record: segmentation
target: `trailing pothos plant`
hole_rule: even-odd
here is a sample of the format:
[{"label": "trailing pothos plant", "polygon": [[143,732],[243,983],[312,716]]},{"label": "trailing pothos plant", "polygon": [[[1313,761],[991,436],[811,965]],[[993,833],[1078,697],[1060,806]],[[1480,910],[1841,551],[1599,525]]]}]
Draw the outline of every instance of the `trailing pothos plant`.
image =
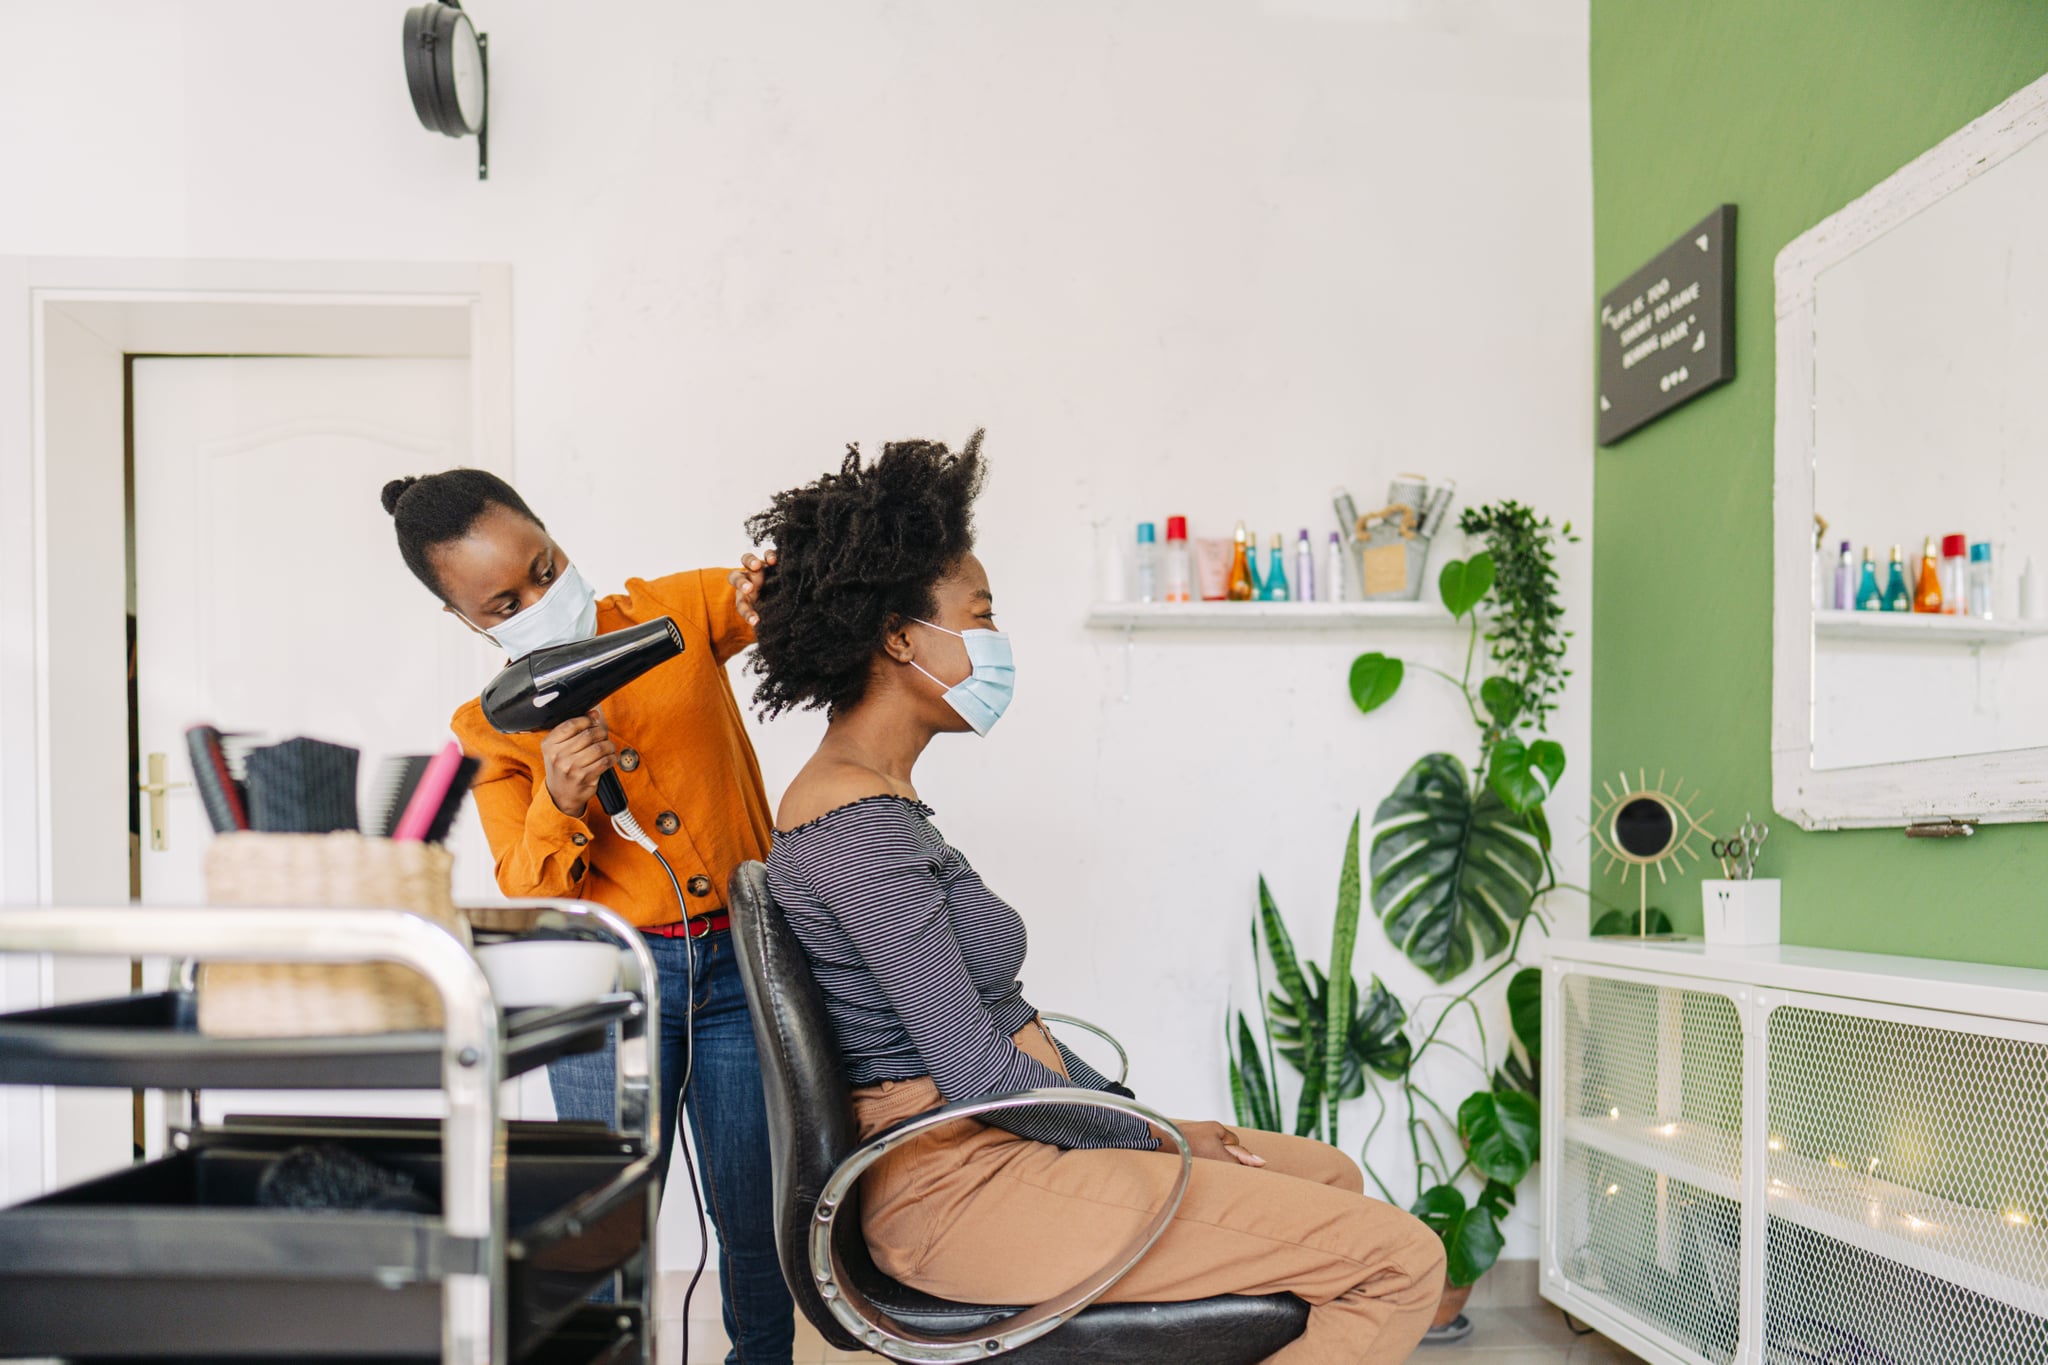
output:
[{"label": "trailing pothos plant", "polygon": [[[1470,631],[1462,676],[1416,664],[1457,688],[1479,733],[1473,768],[1448,751],[1419,758],[1377,809],[1371,836],[1369,898],[1391,941],[1436,982],[1447,983],[1482,962],[1492,967],[1456,995],[1430,997],[1428,1029],[1375,978],[1359,993],[1350,971],[1366,883],[1359,873],[1360,825],[1353,824],[1340,883],[1330,971],[1301,966],[1262,877],[1253,948],[1272,962],[1278,987],[1269,994],[1258,971],[1264,1055],[1244,1014],[1234,1016],[1230,1071],[1238,1120],[1251,1126],[1279,1128],[1278,1058],[1303,1075],[1294,1131],[1336,1141],[1338,1104],[1371,1093],[1379,1102],[1360,1160],[1388,1202],[1403,1202],[1368,1160],[1371,1142],[1391,1115],[1399,1114],[1416,1174],[1411,1207],[1446,1243],[1450,1285],[1470,1285],[1496,1261],[1503,1243],[1500,1226],[1539,1151],[1540,973],[1522,967],[1506,986],[1511,1038],[1494,1068],[1477,994],[1518,963],[1521,938],[1530,923],[1545,925],[1537,904],[1557,883],[1544,804],[1565,771],[1564,749],[1543,731],[1568,677],[1554,543],[1572,535],[1511,500],[1465,512],[1460,528],[1484,540],[1485,549],[1440,571],[1439,594],[1447,610]],[[1408,668],[1404,661],[1375,651],[1353,661],[1348,684],[1356,706],[1368,714],[1398,694]],[[1451,1114],[1417,1083],[1418,1068],[1437,1049],[1472,1065],[1478,1085]],[[1478,1041],[1474,1051],[1446,1035],[1446,1025],[1468,1014]],[[1488,666],[1475,680],[1483,635]],[[1406,1031],[1412,1020],[1423,1041],[1412,1045]]]}]

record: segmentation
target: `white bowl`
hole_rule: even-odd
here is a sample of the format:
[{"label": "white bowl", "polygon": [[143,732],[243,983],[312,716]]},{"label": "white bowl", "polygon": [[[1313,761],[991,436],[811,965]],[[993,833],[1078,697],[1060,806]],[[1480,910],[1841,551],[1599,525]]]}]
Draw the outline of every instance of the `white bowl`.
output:
[{"label": "white bowl", "polygon": [[591,1001],[612,991],[618,978],[620,949],[607,943],[570,940],[528,940],[482,945],[475,953],[501,1009],[541,1006],[567,1006]]}]

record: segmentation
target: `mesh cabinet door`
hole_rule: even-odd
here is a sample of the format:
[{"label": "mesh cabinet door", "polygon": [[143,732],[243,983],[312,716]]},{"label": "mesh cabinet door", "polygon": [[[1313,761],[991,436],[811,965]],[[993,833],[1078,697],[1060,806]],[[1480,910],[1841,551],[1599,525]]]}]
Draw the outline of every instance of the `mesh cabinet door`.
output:
[{"label": "mesh cabinet door", "polygon": [[1766,1015],[1766,1202],[1764,1360],[1792,1365],[2042,1365],[2048,1353],[2048,1032],[2025,1024],[1794,995]]},{"label": "mesh cabinet door", "polygon": [[1632,1328],[1674,1360],[1729,1365],[1738,1355],[1744,1310],[1742,1282],[1742,1176],[1743,1028],[1736,1001],[1690,980],[1664,983],[1646,974],[1578,966],[1549,980],[1559,1068],[1544,1121],[1554,1126],[1549,1239],[1554,1267],[1571,1288],[1571,1297]]}]

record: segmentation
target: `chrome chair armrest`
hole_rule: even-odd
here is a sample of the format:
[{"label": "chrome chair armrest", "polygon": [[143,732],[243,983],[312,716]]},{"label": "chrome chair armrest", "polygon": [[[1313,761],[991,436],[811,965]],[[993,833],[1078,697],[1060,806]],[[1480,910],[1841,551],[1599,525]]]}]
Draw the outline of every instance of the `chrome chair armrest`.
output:
[{"label": "chrome chair armrest", "polygon": [[1040,1012],[1039,1016],[1040,1022],[1048,1025],[1057,1024],[1073,1027],[1094,1035],[1109,1043],[1119,1058],[1119,1072],[1113,1081],[1121,1086],[1126,1083],[1130,1067],[1129,1056],[1117,1038],[1106,1030],[1084,1019],[1064,1014]]},{"label": "chrome chair armrest", "polygon": [[[819,1195],[809,1237],[809,1263],[820,1293],[835,1317],[868,1348],[894,1360],[925,1363],[985,1360],[1019,1348],[1053,1331],[1106,1293],[1138,1263],[1168,1227],[1186,1192],[1193,1170],[1192,1148],[1176,1124],[1143,1104],[1109,1093],[1079,1088],[1040,1088],[947,1104],[900,1122],[866,1142],[837,1167]],[[887,1317],[853,1287],[833,1246],[834,1222],[865,1171],[884,1155],[931,1130],[955,1121],[1051,1104],[1112,1110],[1147,1122],[1172,1138],[1182,1159],[1176,1182],[1148,1225],[1112,1261],[1053,1298],[1019,1312],[993,1327],[973,1332],[933,1335],[917,1332]]]}]

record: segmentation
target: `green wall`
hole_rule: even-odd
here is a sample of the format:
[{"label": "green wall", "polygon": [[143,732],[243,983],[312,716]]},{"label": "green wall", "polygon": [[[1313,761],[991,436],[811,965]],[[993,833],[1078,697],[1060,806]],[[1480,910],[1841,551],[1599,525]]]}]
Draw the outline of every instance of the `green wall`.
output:
[{"label": "green wall", "polygon": [[[1591,0],[1591,58],[1596,284],[1608,289],[1722,201],[1738,205],[1737,379],[1596,455],[1593,687],[1595,789],[1604,773],[1665,768],[1704,789],[1718,828],[1772,809],[1770,764],[1774,257],[1787,242],[2048,69],[2048,4],[2037,0]],[[1804,834],[1773,814],[1765,872],[1783,877],[1786,943],[2048,968],[2048,827],[1989,827],[1968,841],[1911,841],[1896,830]],[[1652,895],[1683,931],[1699,931],[1698,871]],[[1633,904],[1636,892],[1608,881],[1602,894]],[[1587,300],[1589,342],[1598,300]]]}]

